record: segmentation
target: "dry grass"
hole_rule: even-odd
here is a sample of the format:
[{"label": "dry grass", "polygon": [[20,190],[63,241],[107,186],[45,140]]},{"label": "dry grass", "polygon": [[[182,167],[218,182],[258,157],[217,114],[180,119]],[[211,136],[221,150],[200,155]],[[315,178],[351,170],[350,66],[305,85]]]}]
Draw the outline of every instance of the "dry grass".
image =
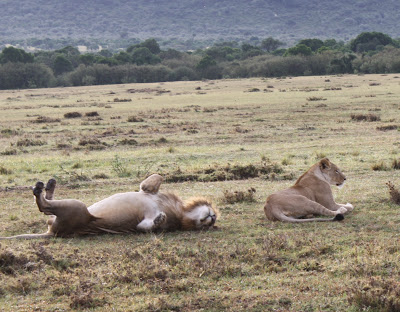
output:
[{"label": "dry grass", "polygon": [[[140,181],[149,174],[159,172],[167,178],[161,189],[175,192],[185,199],[194,196],[207,196],[221,209],[216,231],[90,237],[33,241],[0,241],[0,305],[4,311],[276,311],[389,311],[397,308],[400,251],[398,237],[400,218],[398,206],[392,203],[386,182],[390,179],[395,190],[399,182],[398,169],[399,150],[397,129],[389,126],[400,122],[400,86],[393,75],[360,76],[342,76],[208,81],[31,90],[2,91],[0,98],[0,236],[45,232],[47,217],[41,214],[33,202],[30,185],[54,176],[59,182],[55,198],[76,198],[90,204],[116,192],[138,190]],[[342,190],[333,189],[337,202],[351,202],[356,208],[342,223],[294,224],[267,222],[263,212],[264,201],[269,194],[292,185],[299,176],[321,157],[327,157],[341,168],[349,179]],[[355,122],[348,117],[352,115],[377,116],[373,122]],[[65,118],[69,112],[80,112],[82,118]],[[384,170],[371,170],[377,164],[383,164]],[[224,194],[225,190],[233,200],[228,204]],[[247,92],[267,89],[273,92]]]}]

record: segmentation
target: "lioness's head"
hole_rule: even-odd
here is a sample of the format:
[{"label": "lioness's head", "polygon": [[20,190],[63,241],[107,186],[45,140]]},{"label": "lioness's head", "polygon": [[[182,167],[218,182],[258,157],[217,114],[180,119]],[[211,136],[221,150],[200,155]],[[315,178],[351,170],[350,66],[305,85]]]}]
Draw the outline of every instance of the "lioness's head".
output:
[{"label": "lioness's head", "polygon": [[319,163],[319,167],[321,171],[323,176],[327,181],[329,184],[339,186],[337,187],[341,187],[343,186],[346,179],[345,175],[344,175],[336,165],[331,162],[330,162],[328,158],[323,158]]},{"label": "lioness's head", "polygon": [[185,204],[184,209],[184,218],[182,222],[183,229],[189,230],[192,229],[202,230],[203,229],[208,229],[214,225],[219,214],[218,209],[213,206],[208,200],[201,198],[197,198],[191,200]]}]

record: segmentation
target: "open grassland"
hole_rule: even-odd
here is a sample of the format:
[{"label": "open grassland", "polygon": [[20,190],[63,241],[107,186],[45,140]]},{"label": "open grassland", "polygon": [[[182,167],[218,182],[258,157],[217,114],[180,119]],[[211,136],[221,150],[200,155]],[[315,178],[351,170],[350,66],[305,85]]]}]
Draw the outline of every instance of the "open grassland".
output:
[{"label": "open grassland", "polygon": [[[304,77],[280,79],[256,79],[120,85],[72,88],[0,91],[0,236],[45,232],[46,216],[40,214],[33,201],[30,186],[37,181],[54,177],[59,181],[56,198],[76,198],[90,204],[116,192],[137,190],[141,180],[151,173],[161,173],[166,180],[161,189],[173,191],[185,198],[204,195],[212,199],[222,212],[215,231],[89,237],[28,241],[0,241],[0,305],[2,311],[67,311],[71,310],[118,311],[383,311],[400,311],[400,207],[391,201],[386,183],[390,181],[399,187],[400,133],[400,78],[396,75],[354,76]],[[267,194],[292,185],[297,177],[319,159],[326,156],[347,174],[348,182],[342,190],[333,189],[338,202],[351,202],[356,209],[340,223],[285,224],[267,221],[262,210]]]}]

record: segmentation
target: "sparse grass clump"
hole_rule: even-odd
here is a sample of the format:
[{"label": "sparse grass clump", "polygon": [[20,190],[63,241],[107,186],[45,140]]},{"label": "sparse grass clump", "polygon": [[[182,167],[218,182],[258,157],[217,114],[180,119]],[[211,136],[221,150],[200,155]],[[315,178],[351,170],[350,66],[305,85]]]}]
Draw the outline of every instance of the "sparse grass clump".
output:
[{"label": "sparse grass clump", "polygon": [[61,120],[57,118],[53,118],[44,116],[39,116],[34,120],[31,122],[36,123],[53,123],[60,122]]},{"label": "sparse grass clump", "polygon": [[397,125],[388,125],[384,126],[381,126],[376,128],[377,130],[382,131],[386,131],[395,130],[399,129],[399,126]]},{"label": "sparse grass clump", "polygon": [[21,132],[20,131],[12,129],[6,128],[7,129],[2,129],[0,130],[0,134],[5,137],[8,137],[17,135]]},{"label": "sparse grass clump", "polygon": [[389,170],[389,168],[383,161],[379,161],[381,162],[378,162],[372,165],[372,170],[377,171],[385,171]]},{"label": "sparse grass clump", "polygon": [[400,205],[400,191],[396,188],[394,184],[389,181],[385,184],[388,186],[390,198],[392,202],[398,205]]},{"label": "sparse grass clump", "polygon": [[82,117],[82,114],[78,112],[69,112],[64,114],[64,118],[71,119],[75,118],[79,118]]},{"label": "sparse grass clump", "polygon": [[260,92],[260,89],[258,88],[254,88],[256,87],[250,89],[246,92]]},{"label": "sparse grass clump", "polygon": [[361,121],[374,122],[379,121],[381,120],[379,116],[374,114],[351,114],[351,120],[359,122]]},{"label": "sparse grass clump", "polygon": [[88,117],[98,117],[99,115],[100,114],[96,111],[92,111],[94,112],[89,112],[85,113],[85,116]]},{"label": "sparse grass clump", "polygon": [[84,309],[92,309],[98,307],[104,306],[107,302],[104,298],[99,299],[94,297],[93,292],[93,284],[89,282],[81,282],[79,286],[74,293],[72,293],[70,297],[71,300],[70,304],[70,308],[79,310]]},{"label": "sparse grass clump", "polygon": [[256,200],[254,196],[255,192],[256,194],[256,189],[252,188],[251,188],[246,191],[233,191],[225,190],[223,193],[223,201],[229,204],[239,203],[244,202],[255,202]]},{"label": "sparse grass clump", "polygon": [[399,160],[395,159],[394,159],[392,163],[392,169],[399,170],[400,168],[400,158]]},{"label": "sparse grass clump", "polygon": [[135,116],[129,116],[127,120],[129,122],[143,122],[144,120],[143,118]]},{"label": "sparse grass clump", "polygon": [[138,143],[135,139],[131,138],[125,138],[121,140],[120,140],[118,144],[123,145],[138,145]]},{"label": "sparse grass clump", "polygon": [[6,150],[0,153],[0,154],[5,156],[16,155],[18,154],[18,150],[13,148],[9,148],[11,149],[6,149]]},{"label": "sparse grass clump", "polygon": [[117,102],[131,102],[132,100],[133,99],[128,99],[118,98],[114,98],[114,100],[112,101]]},{"label": "sparse grass clump", "polygon": [[362,310],[374,311],[391,312],[400,311],[400,283],[398,279],[386,277],[385,278],[379,277],[372,277],[366,282],[356,282],[349,290],[350,293],[349,298],[349,302]]},{"label": "sparse grass clump", "polygon": [[13,171],[10,169],[5,168],[5,167],[0,165],[0,174],[3,175],[8,175],[12,174]]},{"label": "sparse grass clump", "polygon": [[20,147],[37,146],[42,146],[46,144],[45,142],[40,140],[35,140],[26,138],[24,139],[20,139],[16,142],[16,146]]},{"label": "sparse grass clump", "polygon": [[307,97],[307,101],[322,101],[327,100],[326,98],[322,97],[313,96],[308,98]]},{"label": "sparse grass clump", "polygon": [[26,269],[26,265],[28,264],[29,260],[26,256],[22,255],[15,255],[13,251],[9,250],[2,250],[0,253],[0,272],[5,273],[3,274],[13,275],[15,274],[19,271]]}]

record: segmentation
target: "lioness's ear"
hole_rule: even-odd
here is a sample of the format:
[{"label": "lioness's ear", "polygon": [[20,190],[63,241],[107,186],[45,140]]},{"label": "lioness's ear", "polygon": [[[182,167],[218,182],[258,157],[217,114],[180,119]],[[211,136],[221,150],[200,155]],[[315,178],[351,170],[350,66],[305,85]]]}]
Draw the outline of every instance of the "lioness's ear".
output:
[{"label": "lioness's ear", "polygon": [[320,161],[320,165],[321,169],[329,169],[331,165],[331,164],[328,158],[324,158]]}]

